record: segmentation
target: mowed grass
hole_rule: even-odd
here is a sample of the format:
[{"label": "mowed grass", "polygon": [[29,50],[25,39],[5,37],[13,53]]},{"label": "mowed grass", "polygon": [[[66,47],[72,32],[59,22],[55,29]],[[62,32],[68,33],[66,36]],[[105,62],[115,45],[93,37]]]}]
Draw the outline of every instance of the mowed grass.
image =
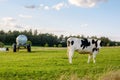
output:
[{"label": "mowed grass", "polygon": [[[93,64],[92,59],[91,62],[88,64],[87,62],[88,56],[87,54],[83,55],[84,54],[78,54],[76,51],[73,57],[73,63],[71,64],[68,63],[67,50],[66,48],[52,48],[36,47],[32,47],[32,52],[28,53],[25,48],[16,53],[12,52],[12,50],[11,48],[9,52],[0,52],[0,80],[106,80],[104,79],[109,80],[111,79],[105,79],[108,78],[114,77],[116,78],[110,80],[120,80],[120,47],[106,47],[102,48],[97,56],[96,60],[96,64]],[[115,73],[117,74],[114,74]],[[110,75],[107,75],[108,74]]]}]

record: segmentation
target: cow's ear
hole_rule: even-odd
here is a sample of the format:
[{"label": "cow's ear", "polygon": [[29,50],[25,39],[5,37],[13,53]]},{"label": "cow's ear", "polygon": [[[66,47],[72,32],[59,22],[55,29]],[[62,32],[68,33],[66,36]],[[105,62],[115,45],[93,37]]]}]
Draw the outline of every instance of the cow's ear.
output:
[{"label": "cow's ear", "polygon": [[95,42],[93,38],[92,40],[92,44],[96,43]]}]

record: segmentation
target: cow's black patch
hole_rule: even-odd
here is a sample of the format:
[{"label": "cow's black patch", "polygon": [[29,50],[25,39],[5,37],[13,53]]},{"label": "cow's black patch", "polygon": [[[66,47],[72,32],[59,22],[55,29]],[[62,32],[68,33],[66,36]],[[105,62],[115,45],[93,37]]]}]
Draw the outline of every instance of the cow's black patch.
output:
[{"label": "cow's black patch", "polygon": [[93,47],[92,52],[96,51],[100,51],[99,50],[98,48],[94,48]]},{"label": "cow's black patch", "polygon": [[98,44],[98,39],[95,43],[96,48],[98,46],[97,42]]},{"label": "cow's black patch", "polygon": [[89,43],[88,39],[84,39],[82,40],[81,41],[81,47],[84,47],[81,49],[88,48],[86,47],[90,46],[90,41]]},{"label": "cow's black patch", "polygon": [[92,44],[96,43],[95,42],[93,38],[92,40]]},{"label": "cow's black patch", "polygon": [[74,41],[71,41],[71,45],[75,44],[74,43]]},{"label": "cow's black patch", "polygon": [[92,39],[92,44],[96,44],[95,45],[96,48],[98,46],[97,41],[98,43],[98,40],[94,41],[96,40]]}]

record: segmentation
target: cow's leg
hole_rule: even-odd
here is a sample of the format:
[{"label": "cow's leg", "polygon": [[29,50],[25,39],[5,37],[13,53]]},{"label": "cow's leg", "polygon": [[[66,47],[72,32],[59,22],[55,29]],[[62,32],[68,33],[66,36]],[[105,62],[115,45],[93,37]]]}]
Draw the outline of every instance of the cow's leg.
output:
[{"label": "cow's leg", "polygon": [[92,56],[90,53],[88,57],[88,62],[86,63],[90,63],[90,60]]},{"label": "cow's leg", "polygon": [[72,58],[74,53],[74,49],[70,49],[68,55],[69,59],[69,63],[72,63]]},{"label": "cow's leg", "polygon": [[95,60],[97,52],[96,50],[93,54],[93,63],[96,63],[96,58]]}]

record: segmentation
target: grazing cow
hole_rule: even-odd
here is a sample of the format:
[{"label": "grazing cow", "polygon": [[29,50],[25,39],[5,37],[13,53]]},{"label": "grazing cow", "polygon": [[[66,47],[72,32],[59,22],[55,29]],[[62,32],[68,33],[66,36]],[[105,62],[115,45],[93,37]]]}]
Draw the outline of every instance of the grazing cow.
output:
[{"label": "grazing cow", "polygon": [[88,64],[90,61],[91,57],[93,57],[93,62],[95,63],[96,62],[95,59],[96,55],[99,51],[100,47],[101,49],[102,44],[101,40],[93,39],[85,39],[87,38],[83,39],[71,37],[67,39],[67,43],[68,53],[69,63],[72,63],[72,59],[74,52],[75,51],[79,52],[81,54],[89,54],[88,59]]},{"label": "grazing cow", "polygon": [[0,48],[0,51],[9,51],[9,48]]}]

